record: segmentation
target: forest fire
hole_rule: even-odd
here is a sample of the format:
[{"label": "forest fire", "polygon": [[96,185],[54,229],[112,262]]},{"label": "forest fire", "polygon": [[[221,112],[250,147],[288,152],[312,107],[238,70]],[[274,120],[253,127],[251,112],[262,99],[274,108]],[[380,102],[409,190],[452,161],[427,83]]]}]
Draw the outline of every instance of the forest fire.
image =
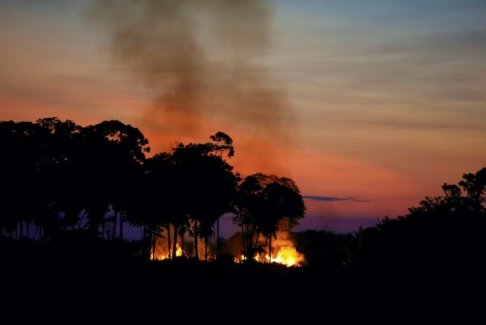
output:
[{"label": "forest fire", "polygon": [[[298,252],[292,245],[292,247],[286,246],[288,247],[281,247],[278,252],[276,257],[272,258],[271,262],[272,262],[285,265],[288,267],[295,266],[302,266],[302,265],[304,261],[304,255]],[[268,258],[268,254],[266,257]]]},{"label": "forest fire", "polygon": [[[160,246],[157,246],[157,248],[155,252],[155,254],[151,254],[151,259],[154,260],[162,261],[163,260],[169,259],[169,254],[167,250],[163,251],[164,250],[160,249]],[[180,244],[176,244],[176,257],[180,257],[185,255],[184,251],[183,250],[179,245]]]},{"label": "forest fire", "polygon": [[[260,263],[275,263],[284,265],[288,267],[298,267],[302,266],[305,260],[304,255],[298,252],[291,242],[288,243],[291,243],[284,246],[280,246],[276,255],[272,255],[272,257],[268,254],[257,254],[252,258],[256,261]],[[239,256],[234,259],[235,263],[241,263],[243,262],[248,258],[244,255]]]}]

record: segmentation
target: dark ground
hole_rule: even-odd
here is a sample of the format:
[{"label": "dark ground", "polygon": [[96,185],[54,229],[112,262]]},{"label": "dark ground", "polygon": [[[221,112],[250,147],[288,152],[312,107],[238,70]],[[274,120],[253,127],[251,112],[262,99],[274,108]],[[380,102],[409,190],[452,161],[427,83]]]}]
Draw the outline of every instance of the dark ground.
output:
[{"label": "dark ground", "polygon": [[29,318],[35,321],[60,319],[69,322],[74,319],[86,319],[94,324],[104,320],[143,323],[150,318],[162,323],[170,321],[184,324],[194,320],[200,323],[261,323],[268,319],[272,324],[279,321],[303,323],[336,323],[437,324],[446,322],[453,324],[481,324],[479,314],[485,308],[480,299],[479,268],[473,274],[454,267],[447,269],[422,268],[416,264],[408,267],[383,264],[346,267],[332,271],[318,268],[286,268],[279,265],[239,265],[228,262],[207,263],[184,260],[169,262],[148,262],[122,254],[106,253],[106,248],[94,247],[77,250],[69,245],[57,245],[10,242],[1,245],[2,267],[2,314],[4,319],[14,319],[23,323]]}]

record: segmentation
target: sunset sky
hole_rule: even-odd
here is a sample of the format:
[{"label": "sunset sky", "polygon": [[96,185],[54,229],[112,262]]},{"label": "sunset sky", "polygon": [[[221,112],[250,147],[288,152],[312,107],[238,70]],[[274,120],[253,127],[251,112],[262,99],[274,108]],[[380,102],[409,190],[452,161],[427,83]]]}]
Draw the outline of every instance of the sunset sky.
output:
[{"label": "sunset sky", "polygon": [[438,195],[443,182],[456,183],[464,172],[475,172],[486,165],[486,0],[304,0],[246,1],[204,0],[164,1],[0,0],[0,120],[30,120],[55,116],[85,125],[115,118],[140,128],[149,139],[154,153],[166,150],[179,141],[206,141],[209,135],[221,130],[233,137],[236,146],[235,169],[245,175],[257,172],[272,173],[293,178],[306,198],[307,216],[301,227],[346,231],[372,223],[381,217],[402,215],[425,196]]}]

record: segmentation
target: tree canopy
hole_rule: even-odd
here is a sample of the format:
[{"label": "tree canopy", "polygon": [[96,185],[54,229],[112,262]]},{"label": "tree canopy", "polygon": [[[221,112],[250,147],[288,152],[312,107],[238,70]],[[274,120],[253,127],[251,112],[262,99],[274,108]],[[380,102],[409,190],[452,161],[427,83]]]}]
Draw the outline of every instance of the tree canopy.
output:
[{"label": "tree canopy", "polygon": [[[44,118],[34,122],[0,122],[0,139],[3,146],[3,157],[0,161],[0,171],[3,181],[0,187],[0,227],[2,237],[19,238],[25,235],[23,228],[37,227],[35,238],[42,240],[55,240],[57,236],[68,231],[84,231],[92,238],[111,239],[123,239],[125,221],[144,230],[145,255],[155,254],[157,239],[164,238],[167,242],[168,257],[174,257],[179,240],[183,241],[187,229],[194,238],[192,254],[196,259],[200,257],[200,240],[204,241],[203,254],[206,260],[214,257],[209,248],[216,229],[216,243],[218,243],[219,219],[224,213],[232,213],[236,223],[245,228],[245,233],[265,236],[270,240],[282,227],[291,228],[303,217],[305,209],[300,191],[291,179],[271,175],[255,174],[242,179],[229,162],[234,155],[233,138],[221,131],[209,136],[210,141],[202,143],[179,143],[168,151],[145,157],[150,151],[147,140],[139,129],[115,120],[107,121],[83,127],[69,120],[63,121],[56,118]],[[247,252],[253,245],[242,249]]]}]

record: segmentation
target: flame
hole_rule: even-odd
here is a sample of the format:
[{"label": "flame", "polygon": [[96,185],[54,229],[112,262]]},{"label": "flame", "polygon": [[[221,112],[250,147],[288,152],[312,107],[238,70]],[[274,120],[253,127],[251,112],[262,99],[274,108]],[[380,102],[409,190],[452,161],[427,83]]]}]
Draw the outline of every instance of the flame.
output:
[{"label": "flame", "polygon": [[292,246],[284,246],[286,247],[281,247],[278,252],[276,257],[272,258],[271,262],[274,262],[280,264],[286,265],[287,267],[296,266],[302,266],[302,265],[304,261],[304,255],[300,253]]},{"label": "flame", "polygon": [[[275,263],[284,265],[288,267],[299,267],[303,265],[305,259],[303,254],[299,253],[293,245],[289,245],[280,247],[276,255],[274,255],[270,260],[270,255],[257,254],[252,258],[256,261],[260,263]],[[234,262],[237,263],[241,263],[248,259],[244,254],[239,257],[235,257]]]},{"label": "flame", "polygon": [[[156,250],[155,257],[154,257],[152,253],[150,257],[153,260],[159,260],[159,261],[168,259],[169,258],[169,254],[168,252],[164,253],[161,253]],[[185,255],[185,253],[179,245],[180,244],[176,244],[176,257],[180,257]]]}]

